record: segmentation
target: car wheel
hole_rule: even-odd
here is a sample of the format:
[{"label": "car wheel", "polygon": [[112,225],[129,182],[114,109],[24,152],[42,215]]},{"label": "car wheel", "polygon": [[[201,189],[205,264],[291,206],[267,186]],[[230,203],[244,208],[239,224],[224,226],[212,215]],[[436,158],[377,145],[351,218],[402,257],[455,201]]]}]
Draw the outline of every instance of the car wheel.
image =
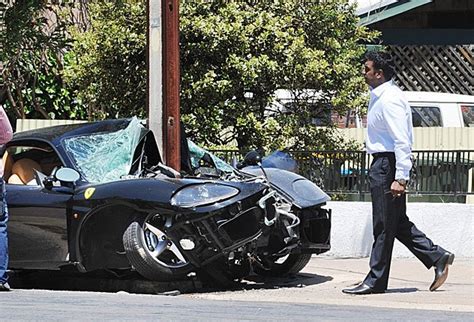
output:
[{"label": "car wheel", "polygon": [[258,274],[264,276],[275,277],[279,277],[291,274],[295,274],[302,270],[308,263],[310,261],[312,254],[292,254],[282,257],[270,263],[270,268],[266,269],[256,265],[254,267],[254,271]]},{"label": "car wheel", "polygon": [[127,257],[129,261],[139,274],[151,280],[161,280],[180,279],[185,277],[194,267],[188,262],[179,249],[172,240],[168,238],[163,228],[164,224],[163,220],[157,219],[155,216],[150,219],[145,220],[143,224],[136,222],[131,223],[123,235],[123,242]]}]

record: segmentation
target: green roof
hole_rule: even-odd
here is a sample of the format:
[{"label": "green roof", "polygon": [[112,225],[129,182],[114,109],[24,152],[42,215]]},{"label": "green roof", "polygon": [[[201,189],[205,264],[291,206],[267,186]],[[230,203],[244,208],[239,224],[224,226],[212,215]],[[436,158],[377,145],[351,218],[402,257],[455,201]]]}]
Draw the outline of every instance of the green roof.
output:
[{"label": "green roof", "polygon": [[369,11],[364,13],[359,16],[361,19],[359,23],[361,25],[370,25],[377,22],[396,16],[413,9],[432,2],[432,0],[407,0],[405,1],[399,1],[395,3],[376,9],[378,10]]}]

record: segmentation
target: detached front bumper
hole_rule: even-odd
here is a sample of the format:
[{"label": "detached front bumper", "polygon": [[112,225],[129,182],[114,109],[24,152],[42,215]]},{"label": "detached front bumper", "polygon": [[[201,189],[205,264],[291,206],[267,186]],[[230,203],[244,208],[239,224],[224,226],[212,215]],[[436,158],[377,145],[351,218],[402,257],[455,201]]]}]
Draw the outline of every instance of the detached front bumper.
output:
[{"label": "detached front bumper", "polygon": [[303,253],[311,253],[320,254],[329,251],[331,247],[330,243],[331,221],[331,209],[317,208],[305,209],[301,211],[300,216],[301,221],[300,226],[300,236],[301,246],[297,249]]}]

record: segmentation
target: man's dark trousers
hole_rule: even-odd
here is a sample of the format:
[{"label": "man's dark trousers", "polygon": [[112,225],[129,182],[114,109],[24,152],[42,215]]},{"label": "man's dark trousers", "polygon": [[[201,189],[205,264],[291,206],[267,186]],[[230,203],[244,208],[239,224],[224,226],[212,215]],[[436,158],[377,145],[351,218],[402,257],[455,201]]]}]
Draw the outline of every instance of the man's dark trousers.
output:
[{"label": "man's dark trousers", "polygon": [[392,151],[383,153],[373,154],[374,158],[371,165],[369,175],[372,203],[373,228],[374,242],[372,249],[370,261],[370,271],[364,281],[365,284],[377,291],[383,291],[387,289],[394,239],[396,238],[402,243],[429,269],[446,251],[435,244],[410,221],[406,214],[406,195],[404,194],[400,197],[393,197],[390,187],[395,178],[395,155]]}]

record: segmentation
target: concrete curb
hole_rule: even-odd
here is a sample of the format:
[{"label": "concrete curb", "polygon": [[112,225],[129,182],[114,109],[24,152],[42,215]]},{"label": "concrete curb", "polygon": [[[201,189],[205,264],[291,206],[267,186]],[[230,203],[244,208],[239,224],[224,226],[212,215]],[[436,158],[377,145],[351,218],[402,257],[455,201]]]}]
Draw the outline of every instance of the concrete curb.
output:
[{"label": "concrete curb", "polygon": [[[435,243],[452,252],[458,257],[465,257],[470,258],[474,257],[474,229],[473,225],[474,205],[450,203],[443,204],[437,203],[413,203],[409,202],[407,208],[407,213],[411,221]],[[324,207],[332,209],[331,250],[323,255],[333,257],[369,257],[373,241],[372,232],[371,202],[347,202],[331,201]],[[393,257],[415,257],[400,242],[396,241],[394,246]]]}]

